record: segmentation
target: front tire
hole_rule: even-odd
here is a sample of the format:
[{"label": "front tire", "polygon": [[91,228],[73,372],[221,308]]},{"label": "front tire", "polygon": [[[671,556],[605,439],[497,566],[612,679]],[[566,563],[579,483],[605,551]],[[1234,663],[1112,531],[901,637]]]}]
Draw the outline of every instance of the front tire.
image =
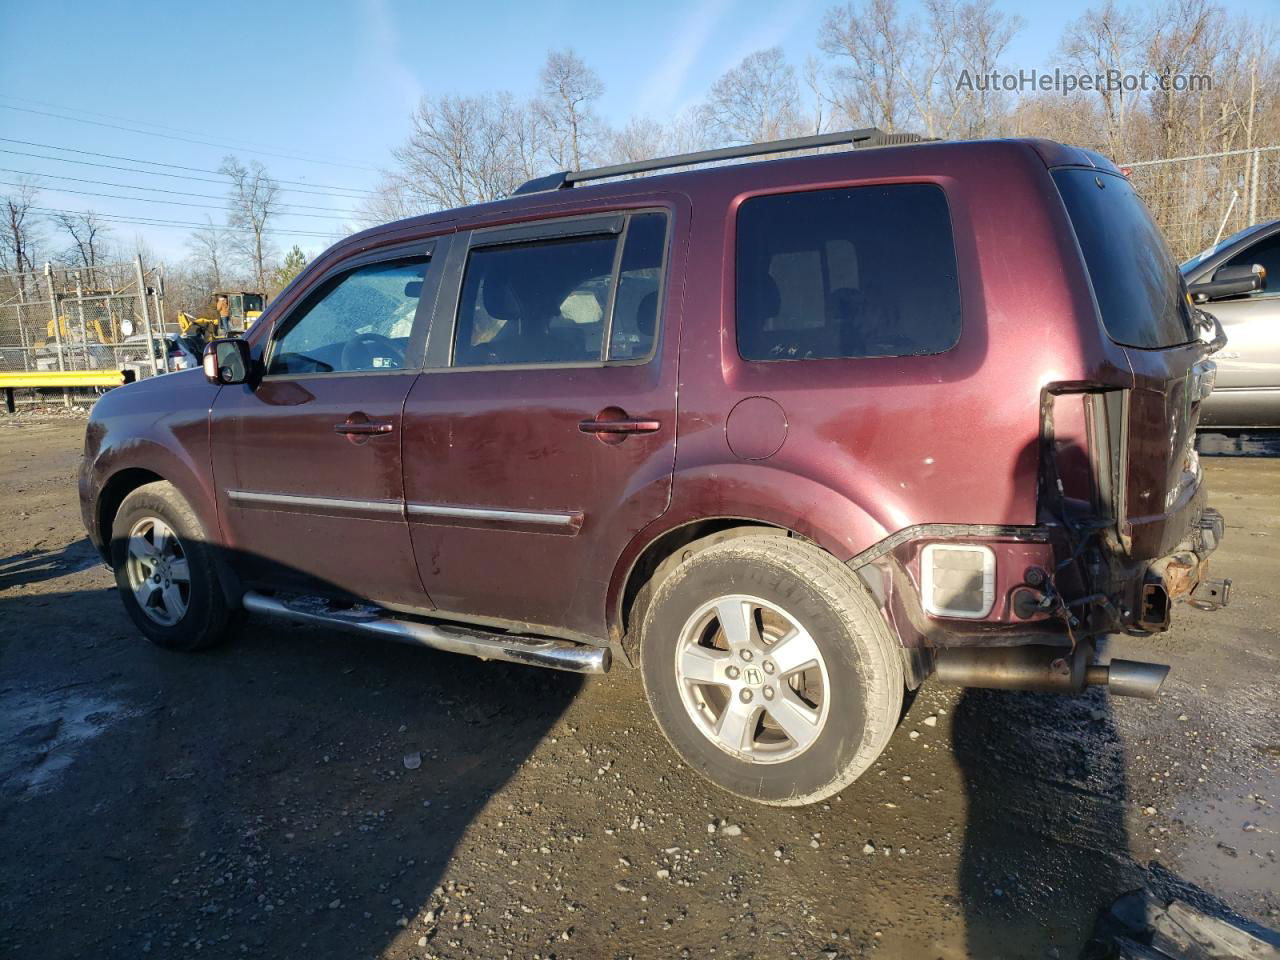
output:
[{"label": "front tire", "polygon": [[645,613],[640,646],[641,671],[649,704],[664,734],[680,756],[711,783],[747,799],[778,806],[808,805],[837,793],[864,772],[881,753],[900,715],[904,691],[903,667],[897,645],[868,593],[852,571],[816,546],[790,537],[750,534],[692,551],[657,587]]},{"label": "front tire", "polygon": [[110,547],[113,570],[125,608],[141,632],[156,645],[170,650],[193,651],[208,648],[224,640],[232,624],[233,612],[225,597],[204,532],[189,505],[172,484],[162,481],[140,486],[125,497],[113,522]]}]

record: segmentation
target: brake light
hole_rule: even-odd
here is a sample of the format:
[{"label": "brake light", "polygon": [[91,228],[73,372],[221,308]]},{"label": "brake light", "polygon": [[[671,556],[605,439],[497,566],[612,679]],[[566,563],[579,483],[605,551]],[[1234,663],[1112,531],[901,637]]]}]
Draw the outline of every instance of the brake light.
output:
[{"label": "brake light", "polygon": [[1127,466],[1127,432],[1129,391],[1072,384],[1055,384],[1042,396],[1041,417],[1041,480],[1039,514],[1042,522],[1069,520],[1078,517],[1092,521],[1116,519],[1124,515],[1124,478]]}]

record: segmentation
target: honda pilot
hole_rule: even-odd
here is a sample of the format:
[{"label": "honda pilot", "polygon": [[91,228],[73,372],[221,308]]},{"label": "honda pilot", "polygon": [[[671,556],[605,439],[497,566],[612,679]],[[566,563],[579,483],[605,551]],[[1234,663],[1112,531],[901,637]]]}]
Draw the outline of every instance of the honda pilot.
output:
[{"label": "honda pilot", "polygon": [[1208,504],[1193,440],[1222,330],[1195,308],[1159,230],[1121,171],[1097,154],[1039,140],[946,143],[862,130],[542,177],[500,201],[402,220],[346,238],[315,259],[243,336],[211,342],[202,369],[136,382],[103,396],[88,423],[80,489],[85,527],[114,570],[124,604],[141,633],[164,648],[195,651],[228,637],[246,614],[304,622],[486,658],[588,673],[637,667],[656,722],[677,753],[714,784],[741,796],[777,806],[813,803],[847,786],[877,759],[899,720],[906,694],[930,678],[959,685],[1077,693],[1100,684],[1119,694],[1154,696],[1168,667],[1099,657],[1099,637],[1163,632],[1180,603],[1210,609],[1226,603],[1229,583],[1207,577],[1224,521]]}]

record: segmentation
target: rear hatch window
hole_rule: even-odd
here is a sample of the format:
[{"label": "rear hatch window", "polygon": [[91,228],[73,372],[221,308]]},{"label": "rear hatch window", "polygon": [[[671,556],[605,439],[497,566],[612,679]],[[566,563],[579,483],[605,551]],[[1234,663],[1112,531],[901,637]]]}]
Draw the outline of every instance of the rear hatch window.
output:
[{"label": "rear hatch window", "polygon": [[1179,271],[1164,238],[1140,199],[1125,178],[1092,170],[1063,168],[1051,173],[1063,199],[1081,249],[1106,331],[1113,340],[1125,346],[1154,349],[1176,346],[1196,339],[1197,334]]}]

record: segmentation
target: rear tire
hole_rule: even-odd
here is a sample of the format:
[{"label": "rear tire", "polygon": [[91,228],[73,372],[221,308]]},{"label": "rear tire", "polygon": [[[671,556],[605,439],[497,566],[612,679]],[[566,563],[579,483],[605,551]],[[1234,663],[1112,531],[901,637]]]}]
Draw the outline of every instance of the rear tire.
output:
[{"label": "rear tire", "polygon": [[125,497],[115,517],[111,534],[110,553],[117,584],[126,609],[141,632],[156,645],[170,650],[193,651],[210,647],[226,639],[235,617],[223,591],[205,534],[190,506],[171,483],[161,481],[140,486]]},{"label": "rear tire", "polygon": [[905,687],[901,655],[875,604],[855,574],[817,546],[794,538],[758,534],[737,537],[691,553],[658,585],[645,612],[640,644],[640,666],[648,700],[659,726],[678,754],[701,775],[728,792],[769,805],[796,806],[813,803],[837,793],[864,772],[881,753],[899,719]]}]

